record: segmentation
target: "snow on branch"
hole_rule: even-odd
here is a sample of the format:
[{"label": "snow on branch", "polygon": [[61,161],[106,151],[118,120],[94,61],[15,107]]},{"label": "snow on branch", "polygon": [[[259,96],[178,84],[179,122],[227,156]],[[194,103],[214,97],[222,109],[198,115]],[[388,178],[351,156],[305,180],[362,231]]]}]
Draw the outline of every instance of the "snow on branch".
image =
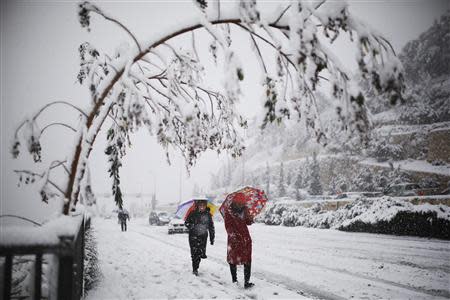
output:
[{"label": "snow on branch", "polygon": [[80,4],[79,5],[79,10],[78,12],[80,24],[83,26],[81,27],[86,27],[89,32],[90,28],[89,30],[90,22],[90,18],[89,13],[91,12],[99,14],[107,20],[112,22],[118,25],[119,26],[132,38],[140,52],[142,51],[140,46],[139,43],[136,38],[127,27],[122,24],[122,23],[106,14],[104,12],[94,5],[88,2],[84,2]]},{"label": "snow on branch", "polygon": [[50,172],[50,167],[48,170],[40,174],[32,171],[26,170],[14,170],[15,173],[19,175],[19,183],[32,184],[36,182],[36,178],[38,178],[38,184],[40,185],[39,190],[41,196],[42,202],[48,203],[49,198],[64,196],[64,190],[60,187],[53,181],[49,178]]},{"label": "snow on branch", "polygon": [[[64,123],[58,122],[54,122],[45,126],[43,129],[40,129],[37,123],[38,117],[46,110],[51,107],[55,105],[65,105],[70,107],[74,109],[84,116],[87,116],[83,110],[76,106],[66,101],[54,101],[45,105],[34,114],[30,117],[24,119],[17,127],[14,134],[14,141],[11,149],[11,153],[13,156],[13,158],[17,158],[20,153],[20,149],[21,141],[26,143],[27,148],[28,152],[32,155],[35,162],[41,162],[41,149],[42,151],[40,140],[41,136],[47,128],[52,126],[57,125],[63,126],[75,131],[75,129],[69,125]],[[21,136],[18,134],[21,133]]]},{"label": "snow on branch", "polygon": [[[294,118],[303,122],[315,135],[319,143],[327,145],[327,133],[322,127],[319,112],[324,97],[318,95],[326,88],[335,101],[340,124],[332,130],[346,130],[351,134],[355,132],[364,137],[371,125],[365,106],[365,97],[356,81],[363,77],[377,92],[388,94],[392,103],[402,98],[403,80],[402,69],[389,42],[349,12],[347,3],[323,0],[319,2],[294,1],[278,10],[264,14],[259,10],[257,0],[238,1],[234,7],[226,8],[217,1],[212,8],[208,7],[209,1],[198,1],[193,2],[198,11],[196,18],[177,21],[168,31],[157,31],[151,40],[139,43],[137,37],[124,24],[89,2],[82,2],[77,9],[81,26],[89,29],[92,12],[121,27],[132,39],[132,44],[118,44],[114,54],[103,53],[87,42],[79,46],[80,68],[77,79],[91,91],[91,105],[85,110],[77,109],[83,114],[82,123],[76,133],[74,149],[67,161],[69,177],[64,195],[68,201],[63,209],[65,214],[74,209],[79,197],[82,180],[87,169],[88,159],[96,138],[107,117],[114,121],[108,133],[108,146],[106,152],[109,158],[113,189],[117,205],[121,206],[119,169],[131,132],[144,125],[165,150],[168,158],[168,147],[174,147],[184,155],[188,170],[204,150],[229,151],[234,156],[240,156],[244,149],[240,128],[246,128],[247,122],[235,108],[241,97],[241,84],[244,79],[244,66],[239,58],[239,51],[231,48],[232,37],[231,24],[246,32],[250,43],[261,66],[261,86],[265,92],[263,101],[264,113],[261,119],[262,129],[268,124]],[[194,31],[202,27],[210,36],[209,49],[215,62],[220,54],[224,65],[223,92],[207,87],[202,59],[197,52]],[[358,54],[353,58],[359,68],[353,73],[348,70],[333,51],[332,47],[337,38],[347,39],[356,47]],[[41,130],[36,126],[35,117],[24,121],[18,130],[25,125],[29,151],[35,155],[35,160],[40,161],[39,137],[48,127],[64,123],[51,122]],[[176,50],[169,42],[186,33],[191,34],[191,44]],[[16,140],[12,152],[17,157],[20,143]],[[276,61],[275,75],[269,66]],[[271,50],[270,58],[262,48]]]},{"label": "snow on branch", "polygon": [[[343,127],[363,134],[370,125],[364,109],[364,97],[353,81],[354,77],[325,45],[323,39],[328,40],[331,45],[342,32],[349,32],[352,37],[356,35],[360,54],[358,64],[362,73],[380,80],[373,80],[379,92],[388,92],[401,97],[401,69],[385,68],[385,61],[394,54],[387,46],[384,39],[350,16],[345,1],[340,5],[329,5],[330,1],[323,1],[313,4],[302,1],[294,1],[273,18],[265,19],[258,10],[256,1],[239,1],[235,9],[220,11],[212,16],[208,15],[207,2],[195,1],[199,11],[199,21],[179,22],[179,27],[171,32],[160,32],[142,48],[137,44],[137,49],[120,50],[109,64],[114,66],[114,74],[106,74],[95,89],[96,93],[94,112],[119,82],[127,100],[122,103],[124,112],[130,112],[136,109],[138,113],[125,121],[129,123],[126,130],[134,130],[137,125],[145,124],[156,134],[158,141],[166,150],[170,144],[181,150],[187,161],[187,167],[192,166],[199,154],[210,147],[219,151],[226,149],[232,150],[233,155],[240,155],[243,149],[236,127],[247,124],[234,107],[240,96],[240,83],[244,78],[243,70],[237,54],[230,50],[231,35],[228,27],[217,26],[223,24],[234,24],[249,33],[250,39],[265,73],[262,83],[266,90],[265,108],[266,112],[262,126],[275,121],[279,122],[294,115],[304,120],[306,126],[312,129],[320,143],[327,143],[318,112],[317,88],[325,83],[332,87],[332,95],[343,104],[336,105]],[[210,47],[215,60],[217,53],[217,44],[222,49],[225,63],[224,95],[206,88],[200,88],[204,75],[195,47],[194,30],[204,27],[214,41]],[[267,73],[266,58],[261,54],[259,42],[272,47],[278,62],[278,77]],[[187,50],[176,50],[166,42],[187,32],[192,32],[192,54]],[[83,27],[89,25],[89,11],[106,16],[98,7],[84,3],[80,21]],[[173,54],[168,57],[158,50],[160,46],[168,47]],[[394,78],[399,85],[389,83],[388,77]],[[372,57],[367,57],[367,50],[373,48]],[[140,116],[144,117],[143,122],[139,122]],[[126,113],[121,118],[128,118]],[[108,20],[115,20],[108,16]]]}]

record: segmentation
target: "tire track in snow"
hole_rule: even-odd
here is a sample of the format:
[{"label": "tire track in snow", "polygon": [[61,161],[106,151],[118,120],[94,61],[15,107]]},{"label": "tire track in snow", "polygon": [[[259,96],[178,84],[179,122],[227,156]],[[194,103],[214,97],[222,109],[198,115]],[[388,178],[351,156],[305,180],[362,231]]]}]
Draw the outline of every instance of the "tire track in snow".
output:
[{"label": "tire track in snow", "polygon": [[[406,254],[412,257],[441,260],[429,254],[436,252],[439,254],[445,252],[444,257],[447,258],[450,256],[450,247],[448,241],[437,240],[422,238],[410,238],[402,236],[391,237],[387,235],[377,234],[372,234],[380,241],[371,241],[352,239],[348,241],[347,247],[337,246],[333,246],[334,249],[346,250],[346,252],[350,252],[347,250],[358,251],[365,253],[370,253],[367,249],[366,245],[372,249],[376,244],[381,249],[388,247],[395,247],[397,251],[390,250],[388,254],[395,254],[401,256],[405,255],[405,251],[412,250],[412,249],[428,252],[428,253],[419,254],[415,252],[409,253]],[[405,245],[396,243],[394,244],[389,243],[388,241],[403,242],[401,241],[412,242],[416,242],[420,241],[427,242],[431,241],[435,244],[440,244],[447,245],[447,247],[435,246],[420,247],[413,245]],[[340,243],[345,244],[347,241],[344,236],[338,236],[344,239],[321,237],[318,246]],[[275,239],[279,239],[280,237],[279,233],[270,231],[265,232],[265,237],[271,236],[271,242]],[[315,240],[315,237],[309,234],[305,236],[299,236],[306,241]],[[347,232],[335,231],[340,234],[362,234],[365,238],[366,233]],[[333,229],[315,229],[318,230],[335,230]],[[305,234],[302,230],[299,234]],[[299,237],[297,234],[295,237]],[[253,234],[258,234],[257,232]]]},{"label": "tire track in snow", "polygon": [[325,269],[330,271],[352,276],[354,277],[363,278],[371,281],[389,285],[405,289],[423,294],[426,294],[432,296],[438,296],[443,297],[450,298],[450,292],[446,290],[433,290],[423,289],[403,284],[387,280],[380,278],[374,277],[359,273],[353,273],[345,269],[328,267],[323,265],[309,262],[303,260],[281,255],[273,254],[273,256],[284,259],[287,259],[293,262],[299,263],[313,267],[321,269]]},{"label": "tire track in snow", "polygon": [[[313,286],[307,284],[303,282],[296,281],[286,276],[264,270],[263,272],[257,269],[252,271],[252,276],[262,281],[265,281],[276,286],[287,289],[300,295],[316,299],[323,299],[344,300],[345,298],[326,291],[319,290]],[[158,236],[148,234],[148,232],[144,233],[134,229],[128,231],[131,231],[153,239],[170,246],[187,251],[190,251],[189,247],[179,245],[174,243],[168,242]],[[228,268],[230,266],[224,260],[216,257],[209,255],[207,259]],[[223,285],[223,281],[213,280],[219,284]],[[252,294],[248,294],[249,298],[255,298],[250,296]],[[272,279],[268,279],[269,276]]]},{"label": "tire track in snow", "polygon": [[[278,254],[281,252],[273,252],[271,255],[293,262],[299,263],[313,267],[325,269],[334,272],[366,279],[372,281],[390,285],[427,295],[438,297],[443,297],[450,298],[450,291],[443,289],[428,289],[417,287],[367,275],[359,272],[351,272],[345,269],[340,268],[330,267],[324,264],[314,263],[304,260],[292,258],[292,256]],[[425,269],[431,271],[439,270],[448,273],[450,268],[444,264],[439,267],[422,266],[406,261],[399,261],[389,260],[389,258],[381,259],[373,257],[373,252],[366,249],[358,249],[333,246],[333,249],[345,250],[342,255],[351,255],[351,258],[362,260],[366,259],[367,260],[377,261],[385,263],[391,263],[400,266],[404,265],[421,269]],[[413,254],[405,254],[409,257],[422,257],[430,259],[430,256]],[[368,256],[366,258],[356,255],[355,251]],[[263,241],[267,242],[271,240],[266,238],[264,239],[259,238],[258,241]],[[274,232],[269,234],[279,239],[279,235],[274,236]],[[415,247],[418,249],[428,250],[427,248],[423,248]],[[388,252],[398,254],[401,252]],[[318,248],[318,252],[324,249]],[[336,240],[330,240],[332,242],[336,242]],[[307,252],[308,248],[303,250]],[[413,247],[407,247],[410,249]]]},{"label": "tire track in snow", "polygon": [[[303,260],[293,258],[289,256],[277,254],[272,254],[273,257],[277,257],[281,259],[290,261],[317,268],[361,279],[362,278],[373,282],[377,282],[381,284],[388,285],[398,288],[430,296],[450,298],[450,292],[446,290],[430,290],[411,286],[359,273],[353,273],[345,269],[329,267],[325,265],[313,263]],[[266,270],[262,270],[255,268],[251,275],[261,280],[268,282],[278,286],[283,286],[290,290],[310,297],[324,299],[346,299],[344,298],[329,292],[319,290],[315,287],[299,281],[293,280],[290,277],[282,275]],[[168,242],[158,236],[148,234],[136,231],[138,233],[173,247],[180,248],[190,252],[189,247],[185,246],[182,247],[178,244]],[[215,257],[208,256],[208,259],[228,268],[228,264],[222,259]],[[277,280],[269,280],[266,278],[274,278]]]}]

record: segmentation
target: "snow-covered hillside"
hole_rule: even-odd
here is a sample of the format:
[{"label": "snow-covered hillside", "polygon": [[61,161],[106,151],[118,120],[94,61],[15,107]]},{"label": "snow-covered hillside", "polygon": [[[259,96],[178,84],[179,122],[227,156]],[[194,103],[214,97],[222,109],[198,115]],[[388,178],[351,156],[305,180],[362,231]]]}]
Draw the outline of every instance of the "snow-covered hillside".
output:
[{"label": "snow-covered hillside", "polygon": [[[250,123],[247,133],[247,148],[242,158],[227,162],[212,176],[211,190],[226,189],[230,191],[242,185],[254,185],[266,190],[273,198],[287,196],[298,199],[303,190],[313,194],[311,186],[319,181],[322,188],[320,192],[333,194],[346,191],[363,191],[384,190],[389,183],[410,182],[417,183],[423,187],[439,186],[439,190],[444,190],[450,180],[450,101],[450,79],[449,32],[450,12],[446,12],[431,28],[406,45],[399,56],[405,68],[405,103],[392,106],[386,99],[379,99],[372,90],[365,89],[368,97],[367,106],[371,114],[372,125],[371,138],[367,145],[361,143],[353,136],[347,136],[344,131],[329,137],[328,147],[319,146],[311,133],[307,131],[303,123],[273,124],[261,131],[256,122]],[[322,106],[319,111],[324,129],[338,126],[333,101],[328,101],[326,95],[320,94]],[[317,167],[313,155],[317,155],[320,172],[319,180],[313,171]]]}]

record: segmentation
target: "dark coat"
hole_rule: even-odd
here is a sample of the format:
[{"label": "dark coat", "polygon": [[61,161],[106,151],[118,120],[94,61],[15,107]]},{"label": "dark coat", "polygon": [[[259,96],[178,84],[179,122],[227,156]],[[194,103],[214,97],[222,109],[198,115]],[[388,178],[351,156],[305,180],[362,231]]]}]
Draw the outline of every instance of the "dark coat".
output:
[{"label": "dark coat", "polygon": [[129,221],[130,218],[128,212],[124,211],[119,211],[118,216],[119,222],[127,223],[126,222],[128,218]]},{"label": "dark coat", "polygon": [[190,213],[186,219],[185,224],[189,231],[189,242],[191,254],[193,271],[196,271],[199,267],[200,262],[202,258],[206,258],[206,248],[208,233],[209,231],[210,241],[212,245],[214,242],[215,233],[214,224],[208,207],[204,212],[201,212],[197,209]]},{"label": "dark coat", "polygon": [[253,221],[248,215],[245,210],[240,213],[236,212],[230,207],[224,211],[224,218],[225,226],[228,236],[227,259],[228,263],[235,265],[250,264],[252,259],[252,242],[247,225],[253,224]]},{"label": "dark coat", "polygon": [[190,213],[185,222],[186,227],[189,229],[189,236],[207,236],[209,231],[210,240],[213,244],[215,236],[215,230],[213,220],[208,207],[204,212],[201,212],[197,209]]}]

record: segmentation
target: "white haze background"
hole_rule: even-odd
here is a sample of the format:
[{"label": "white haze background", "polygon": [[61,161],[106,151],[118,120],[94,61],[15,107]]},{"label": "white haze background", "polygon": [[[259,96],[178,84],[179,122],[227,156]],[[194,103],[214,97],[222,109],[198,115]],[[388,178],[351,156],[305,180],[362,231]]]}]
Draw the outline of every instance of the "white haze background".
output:
[{"label": "white haze background", "polygon": [[[11,142],[15,128],[22,119],[50,101],[63,100],[85,107],[89,100],[88,89],[76,83],[76,75],[79,69],[78,45],[88,40],[98,49],[110,53],[122,42],[131,42],[129,38],[119,27],[96,16],[92,20],[91,32],[82,29],[77,20],[76,1],[18,1],[9,0],[1,2],[1,180],[1,201],[0,214],[16,214],[40,220],[48,217],[48,205],[42,204],[34,186],[17,186],[18,179],[12,170],[26,168],[34,164],[24,151],[18,160],[13,160],[10,152]],[[172,151],[171,166],[167,164],[164,153],[153,137],[145,130],[141,130],[132,137],[133,146],[129,149],[121,170],[122,189],[124,193],[152,193],[155,185],[159,204],[180,201],[180,171],[182,199],[190,198],[195,183],[201,187],[208,188],[210,175],[218,169],[227,156],[209,152],[203,155],[188,177],[180,156]],[[432,25],[433,21],[450,8],[450,2],[445,0],[422,1],[349,1],[351,10],[389,39],[398,53],[405,44]],[[124,23],[137,37],[142,42],[163,28],[169,28],[187,15],[196,13],[191,1],[97,1],[96,3],[110,15]],[[245,78],[243,85],[242,101],[239,106],[246,116],[253,117],[258,113],[261,94],[258,65],[243,34],[237,34],[232,45],[242,48],[240,59],[243,63]],[[46,132],[42,139],[43,149],[43,163],[35,166],[42,171],[52,159],[64,159],[72,142],[72,133],[66,129],[55,127]],[[100,134],[90,158],[90,166],[94,192],[101,193],[110,192],[110,179],[107,172],[107,159],[103,152],[106,144],[104,134]],[[77,122],[77,114],[72,110],[63,106],[55,106],[40,117],[40,121],[57,120],[67,122],[75,126]],[[208,41],[205,34],[197,34],[197,48],[204,61],[212,60],[207,51]],[[209,61],[207,67],[208,84],[218,87],[221,82],[220,69],[215,69]],[[265,10],[281,5],[282,1],[265,1],[260,4]],[[353,54],[342,44],[338,56],[345,57]],[[182,37],[175,45],[190,41]],[[227,1],[221,1],[221,5],[232,5]]]}]

